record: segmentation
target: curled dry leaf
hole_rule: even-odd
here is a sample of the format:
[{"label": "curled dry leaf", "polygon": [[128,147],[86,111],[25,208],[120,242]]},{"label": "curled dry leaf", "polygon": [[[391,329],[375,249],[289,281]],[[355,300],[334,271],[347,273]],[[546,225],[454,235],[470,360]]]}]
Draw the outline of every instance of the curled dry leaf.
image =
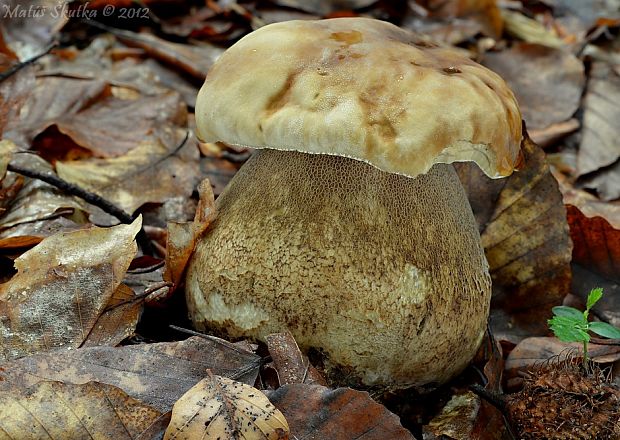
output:
[{"label": "curled dry leaf", "polygon": [[164,274],[164,280],[172,282],[174,285],[173,290],[180,283],[187,264],[194,249],[197,238],[206,230],[216,217],[217,213],[215,206],[214,196],[209,179],[205,179],[198,185],[199,199],[194,221],[189,223],[175,222],[168,222],[166,266]]},{"label": "curled dry leaf", "polygon": [[15,260],[16,275],[0,287],[0,359],[7,361],[31,354],[56,348],[77,348],[83,343],[121,281],[137,250],[134,238],[141,226],[141,218],[137,218],[131,225],[120,225],[107,229],[97,228],[57,234],[47,238]]},{"label": "curled dry leaf", "polygon": [[128,396],[120,389],[109,385],[93,382],[81,385],[67,384],[59,382],[41,382],[27,389],[4,391],[0,392],[0,439],[48,439],[52,440],[71,439],[100,439],[121,440],[137,438],[141,433],[149,428],[161,416],[160,412]]},{"label": "curled dry leaf", "polygon": [[215,375],[209,372],[209,376],[198,383],[176,402],[173,408],[171,421],[163,440],[185,439],[189,440],[199,438],[212,439],[279,440],[289,439],[289,427],[282,413],[271,404],[268,398],[260,391],[248,385]]},{"label": "curled dry leaf", "polygon": [[458,164],[456,168],[466,190],[481,232],[481,238],[489,264],[493,283],[493,294],[490,320],[494,333],[498,338],[517,342],[527,336],[547,334],[547,321],[552,306],[560,304],[570,288],[570,263],[572,250],[565,210],[558,184],[550,172],[543,151],[526,137],[522,146],[525,162],[522,170],[501,181],[487,179],[473,164]]},{"label": "curled dry leaf", "polygon": [[568,51],[546,47],[538,44],[518,43],[509,48],[500,52],[487,52],[483,64],[501,75],[507,82],[517,98],[524,119],[527,123],[529,129],[535,129],[539,130],[570,119],[579,107],[581,97],[585,83],[585,76],[583,63]]},{"label": "curled dry leaf", "polygon": [[583,175],[613,163],[620,158],[620,128],[617,123],[620,118],[620,108],[617,104],[620,100],[620,76],[614,72],[611,65],[599,61],[592,64],[587,90],[584,100],[583,132],[577,160],[579,175]]},{"label": "curled dry leaf", "polygon": [[94,347],[35,355],[0,364],[0,390],[7,390],[11,388],[26,388],[42,380],[56,380],[68,383],[82,384],[91,381],[101,382],[120,387],[128,394],[162,411],[168,411],[181,396],[204,377],[208,369],[222,376],[226,376],[245,383],[253,384],[256,379],[260,365],[260,357],[226,341],[215,338],[192,337],[184,341],[135,345],[119,347]]},{"label": "curled dry leaf", "polygon": [[154,35],[146,33],[136,33],[129,31],[116,29],[112,32],[118,39],[129,46],[138,47],[144,50],[151,56],[175,67],[198,79],[203,80],[211,66],[215,61],[224,51],[224,49],[206,42],[200,46],[174,43],[162,39]]},{"label": "curled dry leaf", "polygon": [[179,148],[186,132],[177,128],[168,127],[170,139],[164,144],[158,139],[153,138],[143,141],[123,156],[106,159],[95,158],[70,162],[57,162],[56,166],[59,177],[98,194],[128,212],[132,213],[145,203],[160,203],[171,197],[190,196],[198,178],[198,151],[194,139],[190,138]]},{"label": "curled dry leaf", "polygon": [[309,359],[302,353],[293,336],[288,330],[286,332],[267,335],[265,339],[266,344],[273,361],[274,366],[278,376],[279,386],[295,383],[300,383],[317,384],[327,386],[327,382],[320,374],[310,363]]},{"label": "curled dry leaf", "polygon": [[340,388],[333,390],[320,385],[298,384],[284,385],[277,390],[269,393],[269,399],[283,413],[291,428],[291,438],[314,440],[328,439],[335,440],[347,440],[351,439],[364,440],[413,440],[411,433],[402,427],[398,417],[383,406],[372,399],[368,393],[354,390],[349,388]]}]

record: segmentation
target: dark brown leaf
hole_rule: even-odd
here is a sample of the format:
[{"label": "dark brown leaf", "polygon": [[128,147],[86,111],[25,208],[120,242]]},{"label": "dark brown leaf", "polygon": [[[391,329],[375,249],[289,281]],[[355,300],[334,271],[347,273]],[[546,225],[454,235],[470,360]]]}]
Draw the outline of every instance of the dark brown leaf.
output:
[{"label": "dark brown leaf", "polygon": [[291,429],[291,438],[296,438],[308,440],[322,440],[328,438],[332,440],[347,440],[351,439],[366,440],[414,440],[412,434],[401,426],[398,417],[376,402],[365,392],[356,391],[349,388],[340,388],[332,390],[319,385],[296,384],[282,386],[277,390],[269,393],[269,399],[284,415]]},{"label": "dark brown leaf", "polygon": [[525,161],[524,168],[503,181],[487,179],[478,168],[471,164],[457,164],[457,170],[467,192],[475,215],[480,227],[482,243],[488,260],[493,281],[493,294],[490,323],[497,338],[516,342],[527,336],[546,334],[548,330],[546,321],[550,316],[552,306],[560,304],[564,296],[568,293],[570,284],[570,263],[572,250],[564,206],[557,182],[551,174],[542,150],[526,138],[522,145]]},{"label": "dark brown leaf", "polygon": [[291,333],[287,332],[267,335],[265,341],[270,354],[279,379],[279,386],[297,383],[315,384],[327,386],[327,382],[311,364],[307,357],[303,355]]}]

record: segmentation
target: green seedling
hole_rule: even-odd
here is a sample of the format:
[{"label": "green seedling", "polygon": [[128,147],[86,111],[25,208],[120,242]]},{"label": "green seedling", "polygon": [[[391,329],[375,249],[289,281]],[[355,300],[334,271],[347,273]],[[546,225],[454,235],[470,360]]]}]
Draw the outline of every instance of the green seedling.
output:
[{"label": "green seedling", "polygon": [[587,299],[586,310],[582,312],[576,308],[565,306],[552,307],[554,317],[547,321],[551,329],[557,338],[564,342],[583,342],[583,360],[584,368],[588,360],[588,344],[590,340],[590,331],[605,338],[620,339],[620,329],[603,322],[588,322],[589,310],[600,300],[603,294],[603,288],[596,288],[591,290]]}]

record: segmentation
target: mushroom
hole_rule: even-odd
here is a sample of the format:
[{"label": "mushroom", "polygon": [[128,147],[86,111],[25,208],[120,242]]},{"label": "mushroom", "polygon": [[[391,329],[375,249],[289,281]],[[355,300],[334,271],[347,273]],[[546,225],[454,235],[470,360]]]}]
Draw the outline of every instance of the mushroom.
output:
[{"label": "mushroom", "polygon": [[232,337],[263,338],[270,333],[290,330],[303,350],[316,349],[324,354],[327,370],[367,385],[416,386],[447,381],[468,365],[485,333],[491,294],[491,281],[477,226],[465,193],[450,162],[474,161],[492,178],[510,174],[518,157],[521,135],[521,116],[514,97],[501,77],[450,49],[438,46],[386,22],[362,18],[339,18],[326,20],[282,22],[266,26],[246,36],[226,51],[211,69],[196,101],[197,136],[205,141],[221,141],[260,149],[246,162],[217,200],[218,217],[199,241],[187,269],[186,288],[189,313],[197,329],[211,328]]}]

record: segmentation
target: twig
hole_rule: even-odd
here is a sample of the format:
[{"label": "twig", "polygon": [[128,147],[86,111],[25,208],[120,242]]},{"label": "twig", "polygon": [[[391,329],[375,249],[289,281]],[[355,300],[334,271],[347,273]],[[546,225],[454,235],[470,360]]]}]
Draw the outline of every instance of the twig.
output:
[{"label": "twig", "polygon": [[42,57],[48,54],[53,48],[57,46],[55,42],[47,46],[43,52],[32,57],[22,62],[17,63],[13,65],[5,71],[0,74],[0,82],[2,82],[20,70],[28,65],[33,63]]},{"label": "twig", "polygon": [[[78,186],[68,182],[55,175],[50,172],[40,172],[24,168],[15,164],[9,163],[6,169],[24,176],[40,180],[53,186],[69,194],[76,196],[93,205],[98,207],[108,214],[114,216],[121,222],[127,224],[133,223],[134,219],[131,215],[97,194],[86,190]],[[142,226],[136,237],[137,242],[145,255],[153,255],[153,247]]]}]

